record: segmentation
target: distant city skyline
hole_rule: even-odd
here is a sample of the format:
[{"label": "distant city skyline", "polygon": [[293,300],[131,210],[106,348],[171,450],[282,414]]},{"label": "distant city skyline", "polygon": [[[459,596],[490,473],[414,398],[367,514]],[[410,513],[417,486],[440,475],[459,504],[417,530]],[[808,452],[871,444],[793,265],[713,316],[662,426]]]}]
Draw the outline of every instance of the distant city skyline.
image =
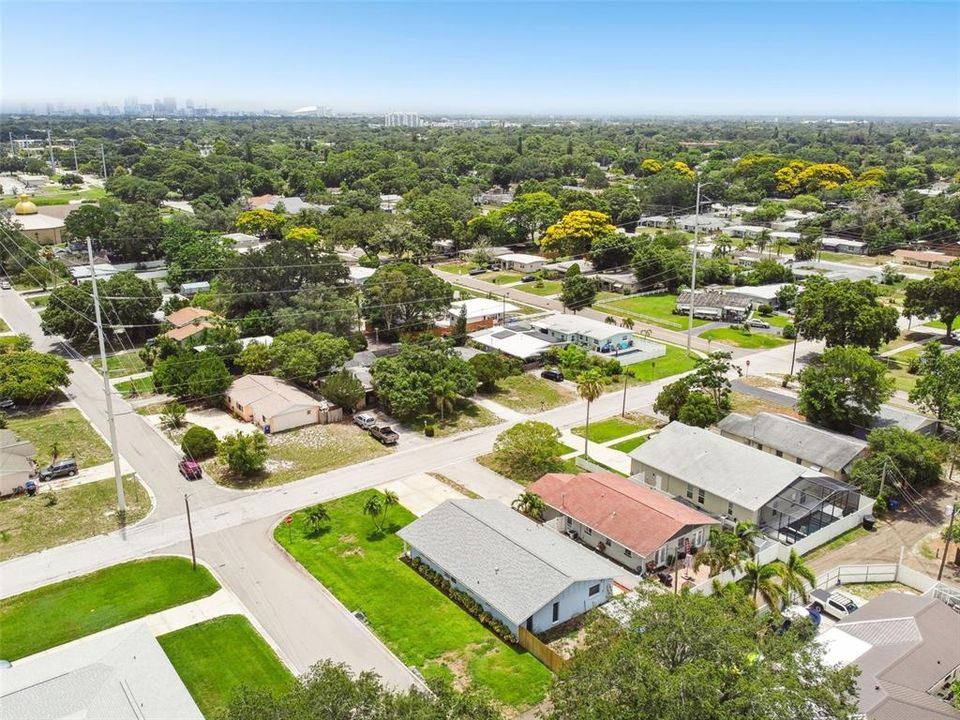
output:
[{"label": "distant city skyline", "polygon": [[[14,113],[25,107],[133,111],[132,105],[158,105],[164,114],[190,114],[215,108],[230,111],[291,111],[308,106],[322,107],[322,114],[421,115],[634,117],[655,115],[837,117],[960,117],[960,3],[951,2],[583,3],[246,3],[1,3],[0,111]],[[57,38],[38,53],[43,37]]]}]

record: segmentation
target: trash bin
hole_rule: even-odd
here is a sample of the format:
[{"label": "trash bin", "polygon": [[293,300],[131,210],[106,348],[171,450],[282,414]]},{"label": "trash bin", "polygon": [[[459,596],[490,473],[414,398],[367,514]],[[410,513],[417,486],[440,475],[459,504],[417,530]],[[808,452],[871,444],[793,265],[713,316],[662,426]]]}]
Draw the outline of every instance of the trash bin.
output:
[{"label": "trash bin", "polygon": [[900,504],[898,499],[893,498],[888,501],[888,506],[889,510],[894,511],[898,510]]},{"label": "trash bin", "polygon": [[864,529],[869,530],[875,529],[876,519],[872,514],[862,517],[862,525]]}]

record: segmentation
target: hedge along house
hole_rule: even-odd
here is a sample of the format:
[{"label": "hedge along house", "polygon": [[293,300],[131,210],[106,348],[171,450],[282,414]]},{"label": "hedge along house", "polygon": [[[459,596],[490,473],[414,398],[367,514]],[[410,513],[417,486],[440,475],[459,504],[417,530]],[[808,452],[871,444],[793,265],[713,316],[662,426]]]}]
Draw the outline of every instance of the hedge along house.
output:
[{"label": "hedge along house", "polygon": [[518,636],[520,626],[534,633],[543,632],[606,602],[611,597],[613,580],[621,571],[610,562],[555,531],[531,520],[496,500],[448,500],[397,532],[405,543],[405,554],[412,559],[419,559],[450,582],[454,588],[468,594],[488,613]]},{"label": "hedge along house", "polygon": [[672,422],[647,442],[630,452],[632,481],[645,484],[730,523],[745,521],[754,522],[768,537],[788,545],[804,538],[861,509],[861,495],[855,487],[813,470],[704,429]]},{"label": "hedge along house", "polygon": [[655,490],[610,473],[583,473],[579,475],[552,473],[543,476],[527,489],[542,498],[547,507],[544,517],[545,522],[639,574],[645,574],[670,563],[684,553],[702,549],[708,541],[710,527],[719,524],[718,520]]}]

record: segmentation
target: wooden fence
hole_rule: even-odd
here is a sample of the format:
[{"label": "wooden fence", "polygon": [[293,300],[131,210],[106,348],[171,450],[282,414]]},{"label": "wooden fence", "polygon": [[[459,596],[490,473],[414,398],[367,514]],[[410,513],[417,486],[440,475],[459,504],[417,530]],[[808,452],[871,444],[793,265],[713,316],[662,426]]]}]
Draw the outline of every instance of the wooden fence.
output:
[{"label": "wooden fence", "polygon": [[525,627],[519,627],[518,644],[529,652],[554,673],[557,673],[566,666],[567,660],[541,641],[535,635],[524,628]]}]

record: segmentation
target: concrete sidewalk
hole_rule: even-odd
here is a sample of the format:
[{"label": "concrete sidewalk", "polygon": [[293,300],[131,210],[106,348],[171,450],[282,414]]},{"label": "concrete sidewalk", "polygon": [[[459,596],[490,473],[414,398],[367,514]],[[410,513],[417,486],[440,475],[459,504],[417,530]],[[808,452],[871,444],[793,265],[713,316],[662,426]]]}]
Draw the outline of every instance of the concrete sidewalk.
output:
[{"label": "concrete sidewalk", "polygon": [[[627,454],[598,443],[587,441],[589,459],[611,468],[626,475],[630,475],[630,459]],[[576,452],[563,456],[568,458],[583,454],[584,438],[572,434],[567,428],[561,431],[561,442],[571,447],[575,448]],[[624,438],[617,438],[614,443],[619,442]]]},{"label": "concrete sidewalk", "polygon": [[[113,461],[80,469],[76,476],[56,479],[48,482],[37,482],[39,492],[46,492],[65,489],[106,479],[112,479],[114,475]],[[130,464],[121,458],[120,466],[122,475],[133,474],[134,470]]]}]

